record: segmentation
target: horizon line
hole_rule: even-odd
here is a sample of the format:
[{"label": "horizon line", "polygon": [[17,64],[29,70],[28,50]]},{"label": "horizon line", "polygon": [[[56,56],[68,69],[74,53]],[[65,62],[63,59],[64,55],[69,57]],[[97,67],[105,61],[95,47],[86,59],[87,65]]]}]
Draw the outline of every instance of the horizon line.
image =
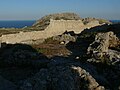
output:
[{"label": "horizon line", "polygon": [[[36,21],[40,19],[38,19],[34,20],[36,19],[30,19],[32,20],[29,19],[24,20],[26,19],[21,20],[19,18],[18,20],[16,19],[17,20],[12,19],[14,20],[10,19],[11,20],[7,19],[9,20],[5,19],[4,20],[0,20],[1,21]],[[120,20],[120,19],[105,19],[108,20]]]}]

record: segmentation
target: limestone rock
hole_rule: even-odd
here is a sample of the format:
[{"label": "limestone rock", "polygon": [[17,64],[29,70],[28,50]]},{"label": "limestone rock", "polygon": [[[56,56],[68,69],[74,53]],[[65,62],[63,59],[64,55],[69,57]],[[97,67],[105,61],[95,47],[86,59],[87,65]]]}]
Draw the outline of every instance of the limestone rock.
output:
[{"label": "limestone rock", "polygon": [[70,35],[71,34],[63,34],[59,36],[55,36],[54,35],[53,40],[61,41],[59,42],[65,42],[65,44],[69,43],[70,41],[75,42],[76,40],[76,38],[75,37]]},{"label": "limestone rock", "polygon": [[105,33],[98,33],[95,38],[95,41],[91,44],[90,45],[88,48],[88,52],[89,54],[92,50],[93,54],[95,52],[99,52],[103,53],[108,52],[108,48],[110,47],[117,46],[119,42],[119,39],[115,36],[113,32],[109,32]]},{"label": "limestone rock", "polygon": [[113,66],[114,65],[120,62],[120,52],[113,50],[109,49],[107,55],[108,58],[109,56],[109,64],[110,62]]},{"label": "limestone rock", "polygon": [[[22,81],[20,88],[23,90],[49,90],[47,89],[54,90],[86,90],[84,89],[89,90],[105,90],[103,86],[100,86],[90,73],[86,71],[86,70],[79,66],[75,65],[75,62],[68,60],[64,59],[58,60],[57,59],[52,63],[48,65],[48,69],[41,69],[36,75],[31,78],[28,79],[24,81]],[[91,73],[93,68],[91,66]]]},{"label": "limestone rock", "polygon": [[95,41],[91,44],[90,45],[87,50],[88,52],[88,54],[92,54],[92,55],[94,59],[90,59],[87,61],[92,61],[90,60],[95,61],[96,60],[97,61],[98,60],[105,59],[106,61],[111,63],[112,64],[118,62],[120,62],[120,52],[113,50],[108,49],[111,47],[117,47],[115,46],[119,45],[120,40],[119,42],[119,40],[113,32],[108,32],[106,33],[98,33],[95,37]]}]

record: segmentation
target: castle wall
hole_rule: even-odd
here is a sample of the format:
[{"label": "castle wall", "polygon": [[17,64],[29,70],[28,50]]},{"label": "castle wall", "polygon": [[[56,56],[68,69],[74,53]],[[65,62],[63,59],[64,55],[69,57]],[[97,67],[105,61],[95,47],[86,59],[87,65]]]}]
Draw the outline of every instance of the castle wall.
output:
[{"label": "castle wall", "polygon": [[100,25],[99,22],[100,21],[95,20],[93,21],[92,21],[87,24],[86,25],[87,28],[90,28]]},{"label": "castle wall", "polygon": [[[20,43],[31,40],[45,39],[53,36],[59,35],[65,32],[66,31],[74,31],[76,33],[80,33],[89,26],[90,27],[93,27],[93,25],[90,26],[91,25],[86,26],[88,25],[85,26],[82,22],[81,20],[50,20],[50,23],[47,28],[43,31],[38,31],[26,32],[22,32],[14,34],[12,34],[2,35],[0,38],[1,42],[12,43],[12,44],[16,43]],[[98,24],[99,23],[96,23],[96,27]],[[95,27],[95,22],[94,25]]]}]

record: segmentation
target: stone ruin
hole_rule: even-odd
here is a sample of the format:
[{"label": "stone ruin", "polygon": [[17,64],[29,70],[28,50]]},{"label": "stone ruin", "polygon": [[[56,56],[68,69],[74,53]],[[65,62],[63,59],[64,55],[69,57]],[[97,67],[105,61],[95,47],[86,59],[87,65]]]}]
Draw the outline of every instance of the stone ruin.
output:
[{"label": "stone ruin", "polygon": [[[31,44],[36,41],[38,40],[45,41],[43,40],[54,36],[60,35],[67,31],[69,32],[72,31],[77,34],[82,32],[84,29],[88,29],[89,27],[89,29],[96,26],[102,25],[103,23],[101,25],[100,21],[101,20],[88,18],[84,20],[83,19],[79,17],[80,16],[74,13],[62,13],[60,14],[54,14],[48,15],[43,17],[35,23],[29,28],[27,28],[31,30],[30,31],[24,32],[20,31],[19,33],[3,35],[0,38],[1,42],[9,43],[13,44],[18,43],[22,43]],[[109,21],[106,23],[107,24]],[[86,24],[84,23],[87,22]],[[32,30],[34,31],[31,31]]]},{"label": "stone ruin", "polygon": [[[41,31],[24,32],[20,32],[15,34],[11,34],[3,35],[0,37],[1,42],[12,43],[10,44],[21,43],[25,43],[30,44],[27,42],[31,41],[42,40],[53,36],[60,35],[67,31],[70,32],[68,31],[73,31],[78,34],[79,33],[81,33],[84,29],[94,27],[99,25],[101,25],[97,22],[93,24],[84,25],[82,21],[80,20],[55,20],[51,19],[50,22],[50,23],[46,28],[45,30]],[[91,21],[90,23],[92,23]]]}]

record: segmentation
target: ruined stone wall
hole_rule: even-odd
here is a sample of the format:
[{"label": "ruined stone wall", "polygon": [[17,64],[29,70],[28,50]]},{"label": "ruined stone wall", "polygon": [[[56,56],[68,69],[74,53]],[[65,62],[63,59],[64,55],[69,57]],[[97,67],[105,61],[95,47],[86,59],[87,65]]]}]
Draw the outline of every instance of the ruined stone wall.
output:
[{"label": "ruined stone wall", "polygon": [[[83,22],[80,20],[50,20],[50,24],[46,29],[46,31],[50,32],[56,34],[61,34],[65,32],[66,31],[74,31],[75,33],[79,33],[83,30],[84,26]],[[51,31],[52,31],[53,32],[51,32]]]},{"label": "ruined stone wall", "polygon": [[85,26],[88,28],[90,28],[100,25],[99,22],[100,21],[95,20],[93,21],[92,21],[86,24]]},{"label": "ruined stone wall", "polygon": [[40,39],[44,39],[54,36],[59,35],[65,32],[66,31],[74,31],[76,33],[80,33],[89,26],[90,27],[96,26],[99,24],[97,23],[95,24],[90,26],[90,25],[87,26],[86,24],[85,26],[81,20],[50,20],[50,23],[47,28],[43,31],[38,31],[26,32],[22,32],[14,34],[2,35],[0,38],[1,42],[12,43],[12,44],[17,43],[21,43],[26,41],[33,40],[33,41],[36,40]]}]

